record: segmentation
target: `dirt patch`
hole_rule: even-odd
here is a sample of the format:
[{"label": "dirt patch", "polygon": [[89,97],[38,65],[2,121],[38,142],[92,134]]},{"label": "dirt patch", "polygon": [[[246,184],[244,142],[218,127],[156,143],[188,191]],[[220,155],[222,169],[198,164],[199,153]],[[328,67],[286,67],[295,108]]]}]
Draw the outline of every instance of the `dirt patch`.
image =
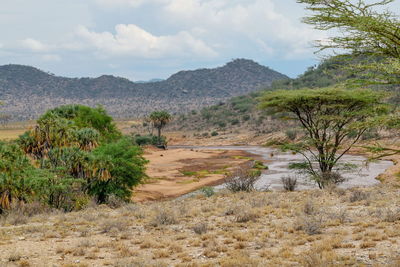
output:
[{"label": "dirt patch", "polygon": [[145,157],[149,162],[147,169],[147,174],[149,177],[146,183],[136,188],[134,192],[133,201],[138,202],[159,200],[177,197],[207,186],[216,185],[222,183],[226,173],[238,168],[246,166],[250,160],[259,159],[259,156],[243,151],[196,150],[186,149],[174,149],[166,150],[146,149]]}]

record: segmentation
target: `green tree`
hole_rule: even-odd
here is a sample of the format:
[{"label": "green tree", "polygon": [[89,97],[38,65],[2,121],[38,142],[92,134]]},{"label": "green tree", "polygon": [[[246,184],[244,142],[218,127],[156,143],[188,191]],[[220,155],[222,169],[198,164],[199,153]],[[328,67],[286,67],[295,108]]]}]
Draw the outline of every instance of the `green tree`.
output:
[{"label": "green tree", "polygon": [[155,111],[150,114],[149,118],[151,121],[153,125],[153,127],[157,129],[158,133],[158,140],[160,146],[161,144],[161,132],[164,127],[170,122],[172,121],[172,117],[168,112],[164,111]]},{"label": "green tree", "polygon": [[304,18],[303,21],[308,24],[313,25],[316,29],[325,31],[332,30],[336,34],[327,40],[320,40],[315,44],[321,49],[338,49],[342,51],[348,51],[353,54],[370,55],[374,59],[379,58],[379,61],[373,60],[373,62],[356,64],[352,67],[364,72],[370,82],[381,84],[400,84],[400,21],[398,15],[387,10],[381,11],[383,7],[395,1],[393,0],[385,0],[370,2],[361,0],[357,1],[345,0],[297,0],[297,2],[306,5],[306,9],[311,11],[311,15]]},{"label": "green tree", "polygon": [[115,123],[113,121],[112,117],[108,115],[104,108],[100,106],[93,108],[87,106],[79,105],[65,105],[53,109],[48,111],[43,115],[39,119],[39,121],[47,119],[47,117],[53,117],[62,118],[74,123],[73,124],[79,129],[86,128],[91,128],[97,130],[100,134],[102,140],[106,141],[110,141],[118,139],[121,135],[120,131],[116,127]]},{"label": "green tree", "polygon": [[[127,201],[129,200],[132,194],[132,188],[142,182],[145,177],[145,165],[148,161],[143,158],[143,151],[137,146],[132,145],[131,139],[123,138],[118,141],[102,145],[95,149],[92,153],[94,164],[101,167],[96,169],[97,174],[103,170],[107,170],[110,175],[105,177],[101,177],[97,175],[92,179],[88,179],[88,187],[87,189],[90,195],[96,196],[99,203],[104,203],[111,194]],[[101,165],[97,163],[102,162]]]},{"label": "green tree", "polygon": [[[272,92],[266,92],[261,98],[261,108],[270,110],[275,113],[282,113],[299,122],[307,137],[297,143],[284,145],[284,148],[294,151],[303,155],[306,161],[307,171],[316,182],[321,189],[328,184],[334,182],[337,177],[334,173],[333,170],[337,163],[351,148],[360,138],[365,131],[373,127],[378,123],[381,123],[383,119],[380,115],[385,115],[388,111],[388,106],[383,103],[384,95],[381,93],[365,89],[361,90],[348,90],[330,87],[332,88],[291,90],[284,90]],[[314,163],[317,163],[318,167],[316,169]]]},{"label": "green tree", "polygon": [[34,167],[30,163],[29,159],[25,156],[22,150],[16,144],[10,143],[0,142],[0,213],[10,208],[13,201],[27,201],[34,191],[27,185],[27,181],[34,175]]}]

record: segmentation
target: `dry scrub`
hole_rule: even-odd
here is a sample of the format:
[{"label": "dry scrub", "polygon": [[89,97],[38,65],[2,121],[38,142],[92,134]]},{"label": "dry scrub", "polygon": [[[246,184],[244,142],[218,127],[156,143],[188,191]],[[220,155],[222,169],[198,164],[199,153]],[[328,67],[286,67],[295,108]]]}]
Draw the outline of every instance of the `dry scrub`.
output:
[{"label": "dry scrub", "polygon": [[314,190],[298,192],[267,192],[235,193],[221,192],[209,197],[199,194],[190,198],[150,204],[129,204],[113,210],[106,206],[90,207],[83,211],[64,214],[58,213],[47,213],[33,216],[22,213],[8,215],[1,220],[0,233],[0,266],[183,266],[223,266],[227,267],[252,266],[338,266],[388,265],[398,266],[400,257],[400,190],[382,186],[365,189],[342,190],[332,189],[324,191]]}]

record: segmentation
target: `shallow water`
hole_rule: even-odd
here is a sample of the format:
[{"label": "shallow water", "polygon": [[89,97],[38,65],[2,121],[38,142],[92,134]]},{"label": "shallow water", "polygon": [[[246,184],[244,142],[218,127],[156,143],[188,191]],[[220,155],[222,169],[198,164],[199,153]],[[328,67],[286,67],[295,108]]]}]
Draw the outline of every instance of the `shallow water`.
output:
[{"label": "shallow water", "polygon": [[[212,149],[219,150],[242,150],[262,156],[267,162],[268,170],[263,173],[257,184],[257,188],[264,188],[268,187],[272,190],[282,190],[283,188],[281,178],[290,175],[296,175],[296,171],[288,169],[289,164],[295,162],[300,162],[304,161],[303,155],[282,152],[276,149],[256,146],[213,146],[207,147],[191,146],[176,146],[170,148],[189,148],[199,150],[203,149],[208,150]],[[356,165],[357,168],[349,170],[341,170],[340,173],[346,178],[345,182],[338,186],[342,188],[345,188],[376,185],[380,183],[376,178],[388,168],[394,165],[391,161],[383,160],[367,163],[366,162],[366,157],[357,155],[345,155],[338,163],[350,163]],[[307,177],[303,175],[297,175],[297,190],[318,188],[318,186]],[[224,187],[222,186],[216,187],[218,188]]]}]

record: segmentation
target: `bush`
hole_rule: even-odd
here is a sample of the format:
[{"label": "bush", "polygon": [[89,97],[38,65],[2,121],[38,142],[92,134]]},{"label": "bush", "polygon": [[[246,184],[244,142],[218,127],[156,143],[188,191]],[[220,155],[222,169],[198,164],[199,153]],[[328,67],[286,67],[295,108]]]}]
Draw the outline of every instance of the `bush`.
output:
[{"label": "bush", "polygon": [[218,122],[217,125],[221,128],[225,128],[226,126],[226,122]]},{"label": "bush", "polygon": [[288,129],[290,130],[286,130],[285,135],[286,133],[287,138],[292,141],[294,141],[296,139],[297,135],[297,131],[295,130],[294,130]]},{"label": "bush", "polygon": [[304,216],[306,217],[302,217],[296,221],[296,224],[294,228],[297,230],[302,230],[309,235],[321,234],[322,224],[322,219],[314,216]]},{"label": "bush", "polygon": [[285,176],[287,177],[282,177],[281,180],[283,184],[283,188],[287,191],[294,191],[296,189],[297,185],[297,177],[289,176]]},{"label": "bush", "polygon": [[214,188],[212,187],[203,187],[201,190],[201,191],[206,197],[210,197],[214,195],[215,193]]},{"label": "bush", "polygon": [[232,173],[226,176],[224,181],[227,189],[233,192],[237,192],[242,191],[249,192],[254,191],[256,190],[255,186],[256,182],[260,179],[261,173],[261,171],[252,169],[251,169],[242,168],[238,169]]},{"label": "bush", "polygon": [[157,209],[156,214],[151,223],[152,226],[169,225],[176,224],[177,222],[176,216],[175,215],[172,211],[164,210],[158,210]]},{"label": "bush", "polygon": [[230,121],[231,125],[237,125],[241,122],[237,119],[234,119]]},{"label": "bush", "polygon": [[217,136],[220,134],[216,131],[213,131],[211,134],[211,136]]},{"label": "bush", "polygon": [[365,192],[358,190],[353,190],[349,198],[349,201],[353,203],[354,202],[362,201],[363,200],[367,200],[369,198],[369,194],[366,192]]},{"label": "bush", "polygon": [[[132,142],[137,145],[140,146],[152,145],[155,146],[159,145],[158,138],[157,136],[151,135],[143,135],[145,136],[140,135],[136,135],[132,137]],[[166,144],[166,138],[165,136],[161,136],[161,144]]]},{"label": "bush", "polygon": [[192,228],[195,233],[200,235],[206,233],[208,231],[208,227],[206,223],[200,223],[196,225]]},{"label": "bush", "polygon": [[347,180],[339,173],[337,172],[327,172],[325,173],[318,173],[318,174],[313,176],[312,179],[322,186],[322,188],[324,188],[331,185],[337,185]]},{"label": "bush", "polygon": [[243,116],[242,119],[243,121],[247,121],[250,120],[250,115],[247,115],[247,114]]}]

